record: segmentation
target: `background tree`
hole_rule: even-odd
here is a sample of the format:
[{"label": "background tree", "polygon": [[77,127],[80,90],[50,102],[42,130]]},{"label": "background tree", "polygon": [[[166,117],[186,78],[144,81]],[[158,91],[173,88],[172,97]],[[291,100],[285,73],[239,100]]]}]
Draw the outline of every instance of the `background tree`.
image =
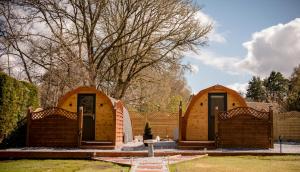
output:
[{"label": "background tree", "polygon": [[178,106],[180,99],[184,102],[188,102],[189,97],[191,93],[183,74],[184,70],[178,65],[170,67],[164,70],[156,71],[146,71],[144,76],[137,82],[130,87],[128,93],[124,98],[131,111],[146,112],[165,112],[174,113],[178,112]]},{"label": "background tree", "polygon": [[289,90],[288,98],[287,100],[288,108],[289,110],[293,110],[300,111],[300,65],[296,66],[298,67],[295,67],[290,79]]},{"label": "background tree", "polygon": [[[27,58],[31,55],[24,51],[24,45],[26,34],[27,34],[25,30],[27,23],[30,18],[24,19],[21,18],[23,17],[20,13],[13,9],[14,7],[12,6],[10,1],[4,1],[0,3],[0,31],[1,29],[0,36],[0,57],[2,61],[6,61],[8,65],[3,65],[11,76],[11,72],[12,66],[16,68],[20,71],[18,75],[25,73],[25,79],[32,83],[32,76],[31,72],[34,67],[34,64],[29,62]],[[14,64],[9,63],[14,60]]]},{"label": "background tree", "polygon": [[247,94],[246,92],[246,97],[254,101],[261,102],[266,100],[266,93],[265,89],[263,85],[263,81],[258,77],[253,76],[251,80],[249,81],[248,85]]},{"label": "background tree", "polygon": [[269,77],[264,80],[264,85],[266,89],[266,93],[268,101],[281,103],[285,100],[283,99],[286,98],[288,89],[288,81],[287,79],[283,77],[283,75],[279,72],[272,71],[269,76]]}]

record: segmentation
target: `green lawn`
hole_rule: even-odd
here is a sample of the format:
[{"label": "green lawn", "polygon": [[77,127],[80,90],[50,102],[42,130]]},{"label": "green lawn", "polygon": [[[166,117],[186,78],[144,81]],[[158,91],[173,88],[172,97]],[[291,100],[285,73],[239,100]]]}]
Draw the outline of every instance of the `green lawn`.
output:
[{"label": "green lawn", "polygon": [[216,172],[214,171],[221,172],[300,172],[300,156],[237,156],[227,156],[225,157],[205,157],[173,165],[170,165],[171,172],[199,172],[197,171],[206,172]]},{"label": "green lawn", "polygon": [[93,171],[110,172],[121,172],[123,169],[123,172],[127,172],[129,171],[129,167],[124,167],[120,166],[110,163],[98,161],[80,160],[11,160],[7,161],[0,161],[0,171],[3,172],[76,172],[74,171],[83,172]]}]

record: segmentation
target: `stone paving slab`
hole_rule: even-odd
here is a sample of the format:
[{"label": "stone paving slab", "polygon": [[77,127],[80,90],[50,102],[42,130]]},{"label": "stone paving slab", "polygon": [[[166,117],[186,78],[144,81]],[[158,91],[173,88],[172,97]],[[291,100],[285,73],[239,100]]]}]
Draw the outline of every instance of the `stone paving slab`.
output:
[{"label": "stone paving slab", "polygon": [[168,165],[165,157],[146,157],[142,158],[136,158],[131,168],[130,172],[150,172],[148,171],[157,172],[169,172]]},{"label": "stone paving slab", "polygon": [[156,164],[147,165],[141,164],[140,163],[139,168],[146,169],[161,169],[164,167],[159,163],[154,163]]},{"label": "stone paving slab", "polygon": [[158,170],[148,169],[136,169],[135,172],[164,172],[162,170]]}]

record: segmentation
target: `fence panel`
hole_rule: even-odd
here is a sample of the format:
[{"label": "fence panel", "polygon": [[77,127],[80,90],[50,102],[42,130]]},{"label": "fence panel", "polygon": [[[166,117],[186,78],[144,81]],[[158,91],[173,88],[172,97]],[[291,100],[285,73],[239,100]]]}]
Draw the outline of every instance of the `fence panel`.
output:
[{"label": "fence panel", "polygon": [[218,126],[217,132],[218,138],[218,146],[225,148],[266,148],[273,147],[272,134],[272,111],[268,112],[262,111],[258,111],[254,109],[247,107],[239,107],[226,112],[219,112],[218,115],[218,122],[217,120]]},{"label": "fence panel", "polygon": [[79,129],[78,121],[79,117],[79,114],[71,112],[65,110],[60,108],[54,107],[55,108],[50,108],[37,112],[29,112],[28,119],[28,128],[27,145],[34,147],[78,147]]},{"label": "fence panel", "polygon": [[178,114],[174,113],[161,112],[146,114],[141,114],[136,112],[132,112],[131,111],[130,116],[132,123],[133,135],[135,136],[139,135],[143,135],[144,131],[145,123],[148,121],[152,130],[153,137],[159,136],[161,138],[166,138],[177,139],[178,137]]},{"label": "fence panel", "polygon": [[274,114],[274,140],[278,140],[279,136],[281,136],[284,140],[293,141],[300,141],[300,112],[295,111],[291,111],[291,112],[278,113]]}]

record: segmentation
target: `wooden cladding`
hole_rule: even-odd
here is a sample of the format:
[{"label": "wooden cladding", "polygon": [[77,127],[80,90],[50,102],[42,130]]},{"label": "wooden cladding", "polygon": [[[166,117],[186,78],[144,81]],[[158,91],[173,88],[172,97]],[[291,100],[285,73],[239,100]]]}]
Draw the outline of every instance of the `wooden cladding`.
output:
[{"label": "wooden cladding", "polygon": [[115,140],[115,145],[117,146],[123,143],[123,131],[124,133],[123,126],[124,126],[123,121],[123,106],[121,102],[119,101],[118,101],[115,106],[115,111],[116,117],[115,122],[116,120],[115,124],[116,124],[115,129],[115,131],[116,129],[115,134],[116,132],[115,137],[116,135]]},{"label": "wooden cladding", "polygon": [[79,113],[70,112],[60,108],[54,107],[55,108],[50,108],[37,112],[31,112],[29,109],[27,119],[28,119],[27,134],[27,146],[38,147],[75,147],[79,146],[81,138],[80,126],[83,125],[79,123],[83,120],[79,120],[80,116],[82,119],[82,111]]},{"label": "wooden cladding", "polygon": [[219,112],[217,121],[216,119],[217,125],[217,139],[218,147],[227,148],[273,148],[273,118],[272,109],[268,112],[262,111],[258,111],[254,109],[247,107],[240,107],[224,112]]}]

